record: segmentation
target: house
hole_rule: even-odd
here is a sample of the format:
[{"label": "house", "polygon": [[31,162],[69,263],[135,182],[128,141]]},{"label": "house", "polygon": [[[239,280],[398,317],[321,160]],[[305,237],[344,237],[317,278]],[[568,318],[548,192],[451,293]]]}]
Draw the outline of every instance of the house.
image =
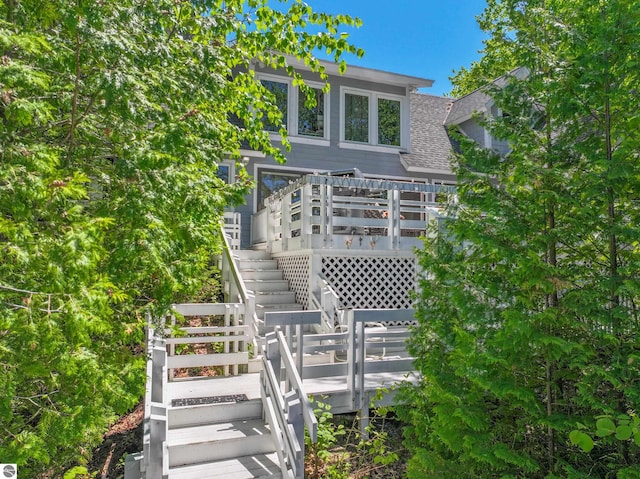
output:
[{"label": "house", "polygon": [[[432,80],[352,66],[341,76],[333,64],[325,63],[332,89],[325,94],[315,76],[297,62],[296,67],[314,90],[316,105],[310,108],[285,72],[256,67],[257,76],[274,95],[285,118],[291,149],[283,166],[255,151],[243,150],[245,165],[258,184],[244,205],[226,214],[229,239],[220,261],[226,304],[178,304],[170,321],[183,332],[175,336],[176,327],[149,336],[144,452],[127,458],[126,479],[193,478],[304,477],[304,427],[315,441],[318,425],[308,395],[322,396],[335,413],[359,411],[364,429],[369,405],[379,388],[391,386],[414,369],[404,345],[413,316],[411,291],[415,289],[418,267],[413,249],[421,246],[428,224],[441,218],[440,195],[451,193],[456,180],[450,165],[452,144],[446,127],[454,125],[479,142],[487,139],[471,113],[485,107],[491,113],[491,102],[482,91],[457,100],[419,93],[416,89],[431,86]],[[175,377],[174,371],[219,366],[222,377]],[[196,327],[179,322],[181,317],[205,318],[208,323]],[[219,170],[231,180],[234,176],[234,163],[228,161]],[[380,399],[392,403],[393,392]],[[273,131],[273,141],[280,142],[279,133]],[[196,355],[192,345],[201,345]]]},{"label": "house", "polygon": [[[283,113],[291,147],[286,164],[281,165],[259,153],[248,150],[242,151],[247,170],[255,179],[257,186],[244,205],[234,209],[239,218],[239,244],[242,249],[266,249],[278,263],[296,296],[296,302],[306,309],[310,307],[309,294],[316,289],[316,278],[323,277],[336,285],[343,305],[366,308],[410,308],[409,291],[415,288],[416,267],[413,249],[421,245],[419,238],[424,232],[429,216],[437,216],[438,186],[454,186],[455,178],[450,167],[451,142],[444,122],[451,109],[451,99],[418,93],[417,89],[431,86],[433,80],[353,66],[340,76],[336,64],[324,62],[331,87],[327,94],[322,92],[318,76],[305,69],[304,64],[290,59],[314,91],[317,105],[309,109],[305,104],[305,95],[294,85],[286,72],[256,66],[256,75],[274,95]],[[313,176],[330,176],[332,213],[327,215],[321,197],[326,194],[325,186],[315,185],[316,195],[307,197],[304,186],[281,197],[269,198],[273,193],[309,174],[307,185],[314,181]],[[295,210],[287,219],[279,216],[293,193],[306,211]],[[275,131],[271,133],[274,142],[280,143],[280,135]],[[276,221],[284,230],[275,232],[273,226]],[[290,223],[303,223],[288,229]],[[324,220],[318,224],[321,214]]]}]

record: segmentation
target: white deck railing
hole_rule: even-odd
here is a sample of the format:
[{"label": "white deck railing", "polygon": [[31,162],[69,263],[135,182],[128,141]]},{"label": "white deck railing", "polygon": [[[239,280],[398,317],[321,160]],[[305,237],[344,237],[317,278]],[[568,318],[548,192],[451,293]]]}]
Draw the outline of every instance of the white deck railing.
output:
[{"label": "white deck railing", "polygon": [[275,252],[317,248],[407,250],[420,244],[418,238],[426,233],[428,224],[435,219],[441,218],[441,208],[435,195],[454,194],[454,187],[420,183],[317,175],[306,175],[290,185],[280,190],[265,200],[265,207],[252,218],[252,243],[266,243]]},{"label": "white deck railing", "polygon": [[[169,347],[169,353],[166,364],[169,376],[173,379],[173,372],[177,369],[183,369],[217,367],[224,376],[230,375],[236,375],[240,373],[240,366],[247,368],[249,359],[248,346],[253,337],[249,325],[244,324],[245,308],[241,303],[189,303],[173,305],[173,311],[181,315],[185,318],[194,317],[218,317],[221,324],[214,326],[188,326],[182,325],[177,328],[175,315],[171,317],[172,328],[167,329],[165,342]],[[193,344],[206,345],[204,349],[210,352],[197,354],[189,348]]]},{"label": "white deck railing", "polygon": [[[265,315],[265,324],[269,327],[286,323],[286,341],[295,359],[300,376],[304,379],[313,379],[339,377],[345,377],[353,411],[368,407],[365,403],[365,375],[370,374],[380,374],[414,371],[413,360],[407,353],[405,343],[410,333],[407,326],[415,321],[413,309],[392,310],[378,309],[374,310],[364,309],[358,310],[348,309],[346,313],[346,323],[339,332],[320,334],[301,334],[303,326],[320,322],[319,312],[270,312]],[[332,363],[304,364],[304,356],[331,352],[339,359]],[[394,323],[396,327],[386,327],[390,323]]]},{"label": "white deck railing", "polygon": [[233,303],[238,302],[244,305],[244,324],[249,326],[251,332],[254,351],[258,350],[256,340],[259,330],[259,319],[256,314],[255,297],[254,293],[247,290],[240,274],[238,266],[232,252],[233,250],[229,238],[225,235],[223,230],[223,251],[219,258],[219,266],[221,273],[225,297],[228,302]]},{"label": "white deck railing", "polygon": [[167,384],[167,353],[165,340],[157,337],[154,330],[149,328],[146,389],[145,396],[145,412],[143,442],[143,459],[140,464],[139,474],[143,477],[150,478],[156,478],[167,477],[168,471],[168,461],[166,461],[166,441],[168,433]]},{"label": "white deck railing", "polygon": [[318,423],[307,395],[304,391],[302,381],[287,343],[281,330],[266,334],[265,353],[263,357],[263,368],[261,374],[261,394],[266,418],[270,426],[284,478],[288,476],[287,470],[291,470],[295,478],[304,478],[304,427],[306,426],[312,443],[317,441]]}]

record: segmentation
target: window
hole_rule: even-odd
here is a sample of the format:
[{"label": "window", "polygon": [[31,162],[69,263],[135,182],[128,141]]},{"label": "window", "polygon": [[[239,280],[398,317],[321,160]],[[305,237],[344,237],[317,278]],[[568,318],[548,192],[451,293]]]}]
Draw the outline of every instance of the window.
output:
[{"label": "window", "polygon": [[219,164],[217,168],[216,175],[219,178],[225,183],[230,183],[230,166],[228,165],[223,164]]},{"label": "window", "polygon": [[[275,99],[275,103],[282,115],[282,123],[286,129],[288,122],[288,109],[289,98],[288,83],[265,79],[261,80],[262,85],[274,95]],[[279,126],[266,117],[263,121],[266,130],[275,132],[279,131]]]},{"label": "window", "polygon": [[400,146],[401,142],[401,105],[400,101],[384,98],[378,98],[378,144],[394,146]]},{"label": "window", "polygon": [[257,199],[257,209],[260,210],[264,208],[264,200],[277,191],[285,187],[296,180],[301,177],[303,173],[281,170],[270,170],[260,169],[258,172]]},{"label": "window", "polygon": [[298,92],[298,135],[324,138],[324,124],[325,118],[324,114],[325,106],[325,95],[321,88],[311,88],[312,98],[315,102],[315,105],[311,104],[308,99],[306,94],[300,90]]},{"label": "window", "polygon": [[369,97],[361,95],[346,93],[344,101],[344,139],[347,141],[352,141],[365,143],[369,143]]},{"label": "window", "polygon": [[402,148],[408,141],[407,134],[408,118],[405,118],[407,110],[405,106],[406,99],[404,97],[344,89],[342,99],[343,110],[342,115],[342,134],[341,141],[359,143],[377,146]]},{"label": "window", "polygon": [[[259,75],[260,81],[265,88],[274,95],[276,106],[282,114],[282,122],[289,135],[289,140],[293,142],[312,143],[325,143],[328,136],[328,98],[323,91],[321,85],[306,83],[311,95],[309,99],[304,91],[294,86],[290,79],[271,75]],[[280,124],[271,119],[263,117],[264,130],[278,134]]]}]

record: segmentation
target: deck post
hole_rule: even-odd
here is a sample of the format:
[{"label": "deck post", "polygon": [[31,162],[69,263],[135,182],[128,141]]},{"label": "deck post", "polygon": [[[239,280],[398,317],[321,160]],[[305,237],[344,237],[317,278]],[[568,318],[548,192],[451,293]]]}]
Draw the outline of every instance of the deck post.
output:
[{"label": "deck post", "polygon": [[[150,434],[151,440],[149,451],[149,457],[146,461],[146,479],[164,479],[167,477],[165,473],[166,466],[164,458],[165,444],[167,437],[167,424],[166,407],[163,414],[152,414],[149,419]],[[160,409],[157,405],[156,410]]]},{"label": "deck post", "polygon": [[281,363],[280,346],[275,332],[271,332],[266,334],[265,339],[265,352],[267,360],[272,364],[277,379],[280,380],[281,372]]},{"label": "deck post", "polygon": [[302,404],[298,396],[298,392],[293,390],[286,393],[284,397],[288,422],[292,427],[300,449],[296,453],[294,469],[295,477],[302,479],[304,476],[304,422],[302,412]]},{"label": "deck post", "polygon": [[369,434],[368,427],[370,422],[370,418],[369,416],[370,412],[368,403],[363,405],[359,412],[359,427],[360,431],[361,439],[365,441],[369,439]]},{"label": "deck post", "polygon": [[357,356],[357,337],[354,318],[354,312],[352,308],[347,309],[347,332],[348,336],[347,343],[347,387],[350,396],[352,409],[354,410],[358,410],[359,394],[356,378],[357,370],[357,364],[356,360]]}]

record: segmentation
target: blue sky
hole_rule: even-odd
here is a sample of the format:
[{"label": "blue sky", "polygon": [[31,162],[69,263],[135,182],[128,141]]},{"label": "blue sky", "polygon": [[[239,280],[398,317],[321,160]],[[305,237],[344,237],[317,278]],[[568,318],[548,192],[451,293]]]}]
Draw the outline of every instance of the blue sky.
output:
[{"label": "blue sky", "polygon": [[479,28],[475,17],[483,11],[486,4],[484,0],[306,0],[315,10],[334,14],[341,13],[359,17],[363,20],[363,26],[355,30],[348,30],[351,42],[365,50],[365,56],[361,59],[345,57],[349,64],[427,78],[435,80],[433,87],[422,90],[426,93],[441,95],[450,91],[451,87],[448,78],[453,72],[479,58],[484,34]]}]

